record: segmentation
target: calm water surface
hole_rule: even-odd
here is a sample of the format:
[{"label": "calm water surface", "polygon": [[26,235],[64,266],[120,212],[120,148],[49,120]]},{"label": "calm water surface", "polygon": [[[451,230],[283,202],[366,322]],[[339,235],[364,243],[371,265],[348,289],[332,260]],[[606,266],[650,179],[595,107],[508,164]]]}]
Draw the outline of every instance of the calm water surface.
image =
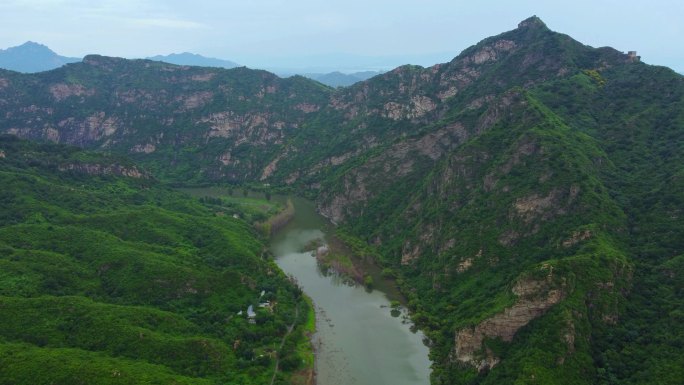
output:
[{"label": "calm water surface", "polygon": [[[294,219],[273,237],[271,247],[278,264],[286,273],[295,277],[306,294],[312,298],[316,307],[317,331],[315,336],[317,385],[412,385],[429,384],[430,363],[427,348],[424,344],[422,332],[412,333],[406,314],[392,316],[388,295],[378,289],[368,293],[363,287],[351,284],[337,275],[322,271],[311,252],[301,252],[307,244],[316,239],[325,241],[331,229],[326,221],[316,213],[312,203],[302,199],[293,198],[296,212]],[[383,287],[376,277],[375,283]]]}]

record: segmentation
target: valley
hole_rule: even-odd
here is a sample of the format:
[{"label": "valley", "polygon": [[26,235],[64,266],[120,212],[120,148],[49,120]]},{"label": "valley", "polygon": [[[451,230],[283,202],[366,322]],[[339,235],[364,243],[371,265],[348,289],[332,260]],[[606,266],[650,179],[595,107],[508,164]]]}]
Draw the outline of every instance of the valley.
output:
[{"label": "valley", "polygon": [[312,339],[316,356],[316,379],[318,385],[367,384],[429,384],[430,363],[421,332],[411,331],[412,325],[405,310],[398,306],[393,307],[391,301],[398,301],[399,297],[391,297],[377,288],[393,284],[389,281],[383,285],[382,278],[377,276],[373,279],[375,289],[367,289],[335,271],[320,264],[311,252],[302,252],[307,244],[314,240],[325,242],[325,238],[330,236],[330,224],[316,216],[313,204],[296,198],[295,203],[296,214],[292,221],[275,235],[271,243],[271,248],[281,269],[296,278],[303,291],[311,297],[316,308],[316,333]]},{"label": "valley", "polygon": [[[192,67],[92,55],[52,71],[26,75],[0,69],[0,163],[5,179],[0,240],[3,261],[2,292],[7,325],[18,325],[30,313],[43,322],[34,336],[6,326],[0,332],[1,356],[17,358],[0,367],[0,375],[21,379],[36,366],[57,364],[50,357],[64,349],[78,363],[97,356],[92,378],[100,378],[113,361],[135,369],[154,364],[159,376],[183,383],[266,383],[271,380],[274,353],[287,363],[275,383],[296,383],[309,363],[303,350],[309,305],[281,270],[292,275],[337,326],[327,329],[319,313],[319,333],[330,338],[356,319],[388,329],[389,340],[413,341],[396,348],[385,340],[372,346],[414,357],[395,374],[404,379],[429,378],[431,384],[678,384],[684,376],[683,280],[684,230],[684,77],[667,68],[644,64],[636,57],[608,47],[592,48],[550,28],[533,16],[514,29],[482,40],[446,63],[426,67],[406,65],[344,88],[334,89],[302,77],[282,79],[265,71]],[[293,222],[278,221],[269,249],[265,244],[273,229],[265,221],[289,205],[274,198],[249,203],[249,189],[275,196],[293,195],[313,202],[305,217],[320,213],[335,225],[333,232],[356,257],[373,262],[398,286],[413,321],[429,341],[429,360],[424,354],[421,339],[388,316],[387,300],[320,274],[315,260],[301,249],[310,241],[324,237],[319,217],[312,228],[299,223],[296,198]],[[50,301],[66,315],[76,304],[93,312],[127,312],[132,305],[175,321],[173,325],[126,324],[124,315],[106,319],[133,334],[141,328],[179,336],[173,343],[201,344],[188,358],[154,353],[143,347],[77,338],[69,330],[84,323],[65,316],[53,327],[41,301]],[[224,318],[252,306],[266,286],[283,311],[257,311],[257,328],[246,319]],[[220,192],[193,199],[170,188],[214,185],[233,190],[235,199]],[[352,308],[349,298],[359,296],[376,307],[372,313],[335,314],[330,302]],[[364,383],[397,383],[398,379],[348,370],[344,373]],[[67,262],[68,271],[42,271],[52,259]],[[327,370],[343,370],[338,362],[327,369],[320,363],[321,384]],[[76,248],[72,231],[90,246]],[[22,367],[24,355],[39,357]],[[281,350],[272,348],[274,341],[285,341]],[[294,334],[282,339],[291,324]]]}]

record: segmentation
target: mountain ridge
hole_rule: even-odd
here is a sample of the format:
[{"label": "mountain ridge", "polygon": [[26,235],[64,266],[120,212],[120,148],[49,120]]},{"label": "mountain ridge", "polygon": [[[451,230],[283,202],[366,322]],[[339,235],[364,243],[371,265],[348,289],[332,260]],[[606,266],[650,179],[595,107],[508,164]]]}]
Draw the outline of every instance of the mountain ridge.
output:
[{"label": "mountain ridge", "polygon": [[0,49],[0,68],[26,73],[32,73],[45,71],[60,67],[66,64],[80,61],[82,59],[62,56],[57,54],[44,45],[30,41],[28,41],[20,45],[4,49]]},{"label": "mountain ridge", "polygon": [[217,67],[229,69],[241,66],[240,65],[232,61],[222,59],[207,57],[201,55],[188,52],[184,52],[182,53],[174,53],[166,55],[156,55],[151,57],[147,57],[148,60],[160,61],[172,64],[183,65],[187,65],[209,67]]},{"label": "mountain ridge", "polygon": [[[0,84],[0,130],[29,138],[69,143],[129,155],[163,180],[188,183],[224,182],[270,184],[315,198],[318,209],[338,225],[338,230],[365,245],[369,255],[398,278],[419,325],[430,339],[434,384],[488,384],[521,382],[550,384],[639,383],[645,374],[675,385],[679,371],[673,369],[684,357],[678,349],[683,328],[666,326],[684,307],[672,294],[681,288],[684,224],[680,218],[684,195],[668,187],[681,181],[684,152],[684,78],[673,71],[645,64],[612,48],[592,48],[550,29],[536,16],[522,21],[516,29],[481,40],[448,62],[426,67],[406,65],[337,91],[301,77],[282,79],[270,73],[242,68],[222,70],[93,56],[81,63],[39,75],[1,74]],[[634,288],[667,293],[652,303]],[[653,315],[666,310],[674,316],[654,320]]]},{"label": "mountain ridge", "polygon": [[[288,345],[278,350],[279,359],[294,361],[273,374],[270,358],[252,359],[281,341],[284,334],[292,344],[307,344],[302,324],[310,310],[297,287],[262,254],[265,246],[249,222],[252,215],[237,208],[241,220],[233,217],[233,209],[217,198],[209,203],[171,189],[146,176],[135,164],[119,156],[88,152],[78,148],[55,144],[38,144],[0,134],[0,179],[4,187],[0,193],[0,321],[0,383],[33,384],[37,378],[53,383],[74,383],[109,384],[113,382],[201,384],[229,383],[264,384],[274,377],[279,381],[290,381],[305,356]],[[278,301],[275,313],[258,309],[254,326],[242,311],[256,301]],[[305,316],[298,320],[296,312]]]}]

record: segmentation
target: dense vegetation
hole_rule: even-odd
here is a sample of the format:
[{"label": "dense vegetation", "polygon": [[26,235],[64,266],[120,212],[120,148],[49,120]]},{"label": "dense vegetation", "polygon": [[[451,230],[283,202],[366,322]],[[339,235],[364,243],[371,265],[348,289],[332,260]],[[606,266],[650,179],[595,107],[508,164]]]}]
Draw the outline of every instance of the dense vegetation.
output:
[{"label": "dense vegetation", "polygon": [[[65,169],[70,164],[106,165],[122,161],[57,145],[35,145],[8,137],[0,137],[0,184],[0,310],[0,384],[98,383],[263,384],[270,381],[274,368],[274,358],[279,354],[281,361],[276,383],[287,383],[292,372],[304,367],[296,347],[305,337],[302,330],[309,308],[298,290],[264,254],[264,247],[248,223],[224,214],[214,203],[213,211],[196,200],[159,185],[153,179],[102,174],[96,175]],[[282,351],[275,351],[290,324],[299,325],[286,341]],[[257,310],[254,324],[248,321],[246,309],[251,305]],[[272,312],[257,305],[267,300],[274,304]]]},{"label": "dense vegetation", "polygon": [[[610,69],[597,74],[587,73],[541,87],[535,92],[577,129],[599,139],[615,168],[604,178],[614,200],[622,207],[627,217],[624,239],[634,267],[633,282],[618,321],[613,325],[596,325],[594,355],[600,381],[609,384],[640,384],[647,383],[678,384],[684,376],[684,327],[680,319],[684,310],[682,278],[684,274],[682,255],[684,251],[684,222],[680,216],[684,207],[684,192],[682,184],[684,148],[684,79],[668,69],[641,65]],[[572,102],[560,102],[559,96]]]},{"label": "dense vegetation", "polygon": [[[592,48],[547,28],[538,18],[529,18],[516,29],[484,40],[450,61],[430,68],[407,65],[344,89],[332,90],[302,78],[282,79],[260,71],[200,69],[98,57],[48,73],[29,76],[0,71],[0,130],[24,136],[77,144],[131,156],[174,183],[236,181],[290,188],[313,198],[357,252],[375,257],[404,289],[417,322],[432,340],[433,384],[605,384],[680,383],[684,375],[684,220],[684,78],[668,69],[647,65],[611,48]],[[252,360],[291,320],[298,293],[259,257],[261,247],[242,222],[210,214],[235,209],[209,199],[211,210],[159,187],[149,179],[87,178],[65,171],[38,156],[8,171],[0,237],[6,255],[27,255],[19,266],[8,256],[2,278],[13,291],[3,308],[25,310],[45,334],[15,330],[19,317],[0,329],[10,353],[22,348],[67,355],[86,361],[84,354],[102,354],[103,360],[142,358],[147,364],[162,366],[160,374],[233,380],[222,368],[241,368],[261,379],[268,372],[269,360]],[[92,312],[114,312],[115,306],[145,306],[180,317],[178,323],[160,325],[162,335],[145,340],[169,350],[169,356],[152,354],[148,345],[135,344],[129,353],[118,353],[121,345],[106,338],[97,343],[78,337],[100,328],[63,332],[69,318],[56,310],[42,316],[44,294],[92,308]],[[284,313],[265,314],[264,327],[250,325],[238,317],[225,319],[254,300],[260,287],[270,287]],[[191,364],[194,348],[177,353],[164,335],[182,336],[172,342],[186,347],[203,337],[212,360]],[[228,303],[217,299],[212,278],[222,270],[242,283],[221,289],[234,294]],[[150,328],[122,316],[107,317],[119,328]],[[90,155],[71,150],[62,158],[89,162]],[[123,173],[132,166],[120,158],[110,172]],[[85,259],[81,241],[98,251]],[[129,279],[136,272],[155,281]],[[3,165],[16,158],[7,150]]]},{"label": "dense vegetation", "polygon": [[[146,166],[160,179],[188,183],[212,181],[239,181],[259,178],[262,170],[309,114],[319,109],[332,90],[328,87],[300,76],[283,79],[265,71],[251,70],[243,67],[231,69],[179,66],[148,60],[130,60],[90,55],[81,63],[70,64],[55,70],[28,76],[0,69],[0,107],[8,112],[0,122],[0,130],[32,139],[42,139],[124,153],[136,160],[145,159]],[[34,131],[27,128],[35,124],[40,125],[40,130]],[[46,120],[53,123],[47,127],[41,126]]]}]

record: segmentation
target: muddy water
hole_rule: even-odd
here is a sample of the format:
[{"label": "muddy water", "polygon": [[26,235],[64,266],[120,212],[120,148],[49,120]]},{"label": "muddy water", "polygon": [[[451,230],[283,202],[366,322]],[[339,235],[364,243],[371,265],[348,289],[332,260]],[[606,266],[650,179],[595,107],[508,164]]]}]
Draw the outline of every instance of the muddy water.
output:
[{"label": "muddy water", "polygon": [[[303,252],[306,245],[315,240],[326,242],[331,230],[328,223],[316,213],[311,202],[302,199],[292,198],[295,205],[295,218],[274,236],[271,245],[277,263],[286,273],[295,277],[306,294],[312,298],[315,304],[317,317],[317,331],[315,336],[317,385],[412,385],[429,384],[430,363],[427,349],[423,342],[423,336],[420,332],[414,333],[403,308],[400,314],[390,308],[390,300],[397,299],[391,290],[374,290],[370,292],[331,272],[322,270],[311,252]],[[375,281],[378,287],[387,288],[392,285],[383,285],[376,276]]]}]

